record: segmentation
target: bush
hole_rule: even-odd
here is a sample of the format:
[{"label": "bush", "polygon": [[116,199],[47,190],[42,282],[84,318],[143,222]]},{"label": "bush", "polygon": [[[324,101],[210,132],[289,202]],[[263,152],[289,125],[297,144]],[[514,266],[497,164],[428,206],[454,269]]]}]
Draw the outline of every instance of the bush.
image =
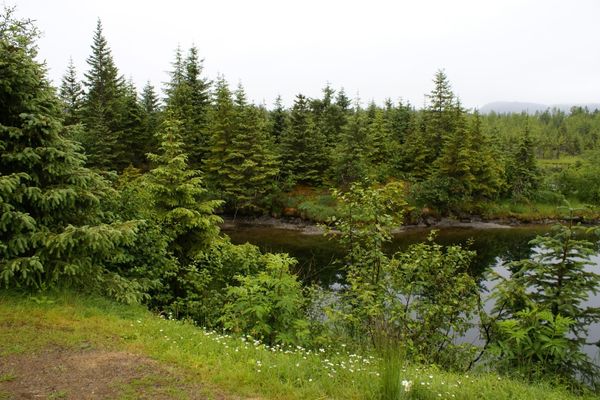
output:
[{"label": "bush", "polygon": [[236,275],[239,286],[230,286],[227,292],[227,301],[223,310],[223,315],[220,320],[227,330],[237,333],[246,333],[270,345],[275,344],[303,344],[308,337],[308,323],[304,316],[305,301],[300,283],[297,279],[289,270],[291,266],[295,265],[296,260],[286,255],[278,254],[264,254],[265,270],[249,276]]},{"label": "bush", "polygon": [[501,280],[491,296],[496,300],[494,321],[491,338],[499,362],[506,369],[525,370],[535,367],[537,375],[557,376],[572,382],[582,381],[597,389],[600,368],[587,358],[582,348],[588,341],[589,324],[600,322],[600,308],[585,305],[590,295],[598,292],[600,288],[600,274],[588,269],[593,263],[592,258],[596,252],[596,243],[587,240],[595,228],[587,229],[572,223],[574,210],[570,209],[569,225],[555,225],[551,234],[536,237],[530,243],[538,249],[532,258],[511,263],[509,267],[512,271],[510,277],[506,278],[496,275]]}]

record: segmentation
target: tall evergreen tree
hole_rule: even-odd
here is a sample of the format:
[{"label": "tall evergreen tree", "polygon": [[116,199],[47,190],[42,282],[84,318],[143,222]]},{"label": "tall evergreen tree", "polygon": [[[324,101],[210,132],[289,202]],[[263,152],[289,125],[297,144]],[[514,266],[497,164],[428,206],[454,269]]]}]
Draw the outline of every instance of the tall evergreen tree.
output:
[{"label": "tall evergreen tree", "polygon": [[143,148],[144,154],[151,152],[155,152],[158,146],[156,138],[160,123],[160,106],[158,97],[154,88],[148,81],[141,92],[140,104],[142,111],[142,132],[143,140],[140,144]]},{"label": "tall evergreen tree", "polygon": [[338,95],[336,97],[335,104],[339,107],[340,107],[342,111],[346,112],[350,112],[350,107],[352,103],[350,99],[346,94],[344,88],[342,88],[338,91]]},{"label": "tall evergreen tree", "polygon": [[392,175],[396,166],[395,159],[400,150],[400,144],[393,137],[389,122],[386,120],[384,111],[380,109],[376,109],[372,120],[368,126],[368,134],[369,152],[368,156],[370,164],[379,181],[384,181]]},{"label": "tall evergreen tree", "polygon": [[347,99],[342,89],[336,101],[334,101],[334,97],[335,91],[328,85],[323,89],[322,110],[318,118],[319,127],[324,136],[327,143],[328,151],[332,153],[341,136],[342,132],[348,121],[349,113],[349,99]]},{"label": "tall evergreen tree", "polygon": [[538,187],[539,183],[539,171],[535,155],[534,143],[530,134],[529,123],[527,122],[522,135],[519,139],[516,150],[507,167],[507,180],[510,187],[511,195],[516,199],[529,198]]},{"label": "tall evergreen tree", "polygon": [[273,190],[275,177],[278,172],[278,168],[272,142],[270,142],[267,130],[268,124],[266,113],[259,108],[247,103],[245,93],[240,84],[233,98],[224,79],[218,79],[216,87],[216,105],[211,125],[212,137],[209,156],[206,165],[207,172],[216,191],[227,203],[227,207],[237,215],[238,211],[249,211],[254,212],[261,209],[261,201],[265,200]]},{"label": "tall evergreen tree", "polygon": [[184,84],[185,68],[182,51],[180,47],[178,46],[175,51],[174,61],[171,64],[173,69],[169,72],[170,80],[164,85],[166,85],[164,90],[167,96],[165,100],[165,104],[176,113],[177,113],[180,107],[183,107],[184,100],[179,91],[180,87]]},{"label": "tall evergreen tree", "polygon": [[389,99],[385,101],[384,116],[388,126],[388,128],[392,135],[394,142],[401,144],[405,143],[409,131],[414,128],[414,111],[409,103],[399,102],[396,106]]},{"label": "tall evergreen tree", "polygon": [[80,82],[77,77],[76,70],[71,57],[67,69],[67,70],[62,79],[59,92],[59,96],[62,102],[65,117],[64,118],[64,125],[73,125],[81,122],[81,115],[83,104],[84,91]]},{"label": "tall evergreen tree", "polygon": [[456,115],[453,119],[453,130],[446,134],[440,156],[436,161],[437,173],[439,176],[447,179],[448,183],[449,198],[453,200],[462,202],[466,200],[470,200],[475,180],[472,169],[472,165],[474,158],[472,144],[471,131],[467,129],[465,114],[459,104],[454,108]]},{"label": "tall evergreen tree", "polygon": [[440,154],[445,141],[448,136],[452,135],[456,127],[457,122],[456,117],[461,114],[456,112],[456,100],[447,77],[443,70],[438,70],[435,75],[434,80],[434,88],[428,96],[429,102],[428,106],[425,110],[426,134],[431,142],[430,145],[433,149],[433,157],[437,158]]},{"label": "tall evergreen tree", "polygon": [[224,77],[219,77],[215,83],[214,98],[214,105],[211,110],[209,131],[211,133],[208,157],[204,161],[204,169],[207,175],[210,186],[218,197],[231,202],[227,195],[231,190],[231,181],[228,176],[235,175],[234,167],[230,152],[233,147],[233,143],[235,134],[235,111],[231,91]]},{"label": "tall evergreen tree", "polygon": [[318,185],[322,183],[323,171],[327,170],[329,162],[325,148],[325,139],[311,112],[308,99],[299,93],[290,114],[290,124],[281,141],[282,173],[288,184],[300,183]]},{"label": "tall evergreen tree", "polygon": [[362,180],[368,177],[369,173],[369,156],[372,152],[371,147],[369,131],[365,112],[359,108],[357,101],[354,113],[349,119],[348,123],[340,136],[340,140],[335,150],[332,166],[332,179],[345,188],[349,187],[351,183]]},{"label": "tall evergreen tree", "polygon": [[150,139],[146,136],[143,124],[144,116],[144,111],[138,97],[137,89],[131,80],[125,83],[123,98],[123,119],[121,143],[127,159],[119,160],[120,164],[127,162],[134,167],[139,168],[146,164],[146,154],[149,150],[147,141]]},{"label": "tall evergreen tree", "polygon": [[189,169],[181,133],[182,123],[176,119],[172,112],[167,111],[159,136],[160,142],[159,154],[148,154],[155,167],[149,173],[150,190],[153,195],[153,206],[157,220],[162,227],[164,233],[169,237],[169,250],[176,258],[181,266],[187,267],[201,251],[206,250],[212,243],[218,234],[218,223],[222,220],[214,214],[214,210],[221,205],[221,200],[208,200],[208,194],[197,171]]},{"label": "tall evergreen tree", "polygon": [[159,154],[149,154],[148,157],[155,167],[147,174],[148,186],[152,201],[152,216],[166,239],[168,252],[176,261],[162,272],[161,281],[161,294],[154,301],[160,306],[171,306],[183,315],[190,314],[192,305],[202,287],[203,280],[197,266],[201,257],[209,251],[218,239],[218,224],[222,220],[213,213],[221,204],[221,200],[211,200],[201,179],[199,171],[189,169],[181,133],[182,123],[177,120],[173,112],[167,110],[158,138],[160,142]]},{"label": "tall evergreen tree", "polygon": [[110,169],[120,169],[128,164],[128,159],[122,139],[124,135],[123,131],[125,80],[119,73],[114,61],[108,44],[103,34],[102,23],[98,20],[93,39],[92,54],[87,60],[90,69],[85,75],[84,83],[87,88],[82,119],[86,128],[88,138],[83,143],[89,155],[90,162],[93,166]]},{"label": "tall evergreen tree", "polygon": [[182,135],[188,151],[190,164],[193,168],[198,168],[206,155],[206,150],[208,143],[207,125],[210,102],[210,82],[201,76],[202,72],[202,62],[199,58],[197,47],[191,47],[185,60],[178,47],[171,73],[171,80],[167,85],[166,91],[167,95],[166,103],[168,109],[176,115],[183,125]]},{"label": "tall evergreen tree", "polygon": [[233,148],[238,161],[233,163],[238,172],[233,176],[237,182],[233,187],[234,210],[237,215],[238,210],[257,211],[261,209],[261,201],[265,201],[272,193],[275,185],[275,178],[279,171],[278,164],[272,143],[267,134],[268,121],[265,114],[260,108],[247,104],[244,90],[240,84],[235,94],[235,123],[235,134],[233,142]]},{"label": "tall evergreen tree", "polygon": [[488,135],[482,131],[480,114],[475,110],[469,130],[470,130],[471,147],[473,158],[471,162],[471,172],[474,177],[474,181],[472,190],[474,199],[493,199],[500,193],[504,185],[504,167],[501,163],[502,160],[498,150],[492,143]]},{"label": "tall evergreen tree", "polygon": [[417,143],[408,143],[408,137],[415,134],[416,127],[416,113],[409,103],[400,102],[395,106],[390,99],[386,99],[383,111],[385,125],[385,130],[389,131],[390,135],[389,156],[388,162],[390,166],[389,174],[397,176],[410,169],[406,166],[406,161],[412,163],[412,159],[406,160],[404,156],[404,148],[410,145],[419,144]]},{"label": "tall evergreen tree", "polygon": [[288,118],[286,110],[284,109],[282,99],[280,95],[278,95],[275,101],[274,108],[270,113],[271,127],[270,131],[272,137],[275,144],[279,144],[284,131],[287,129],[288,120],[286,119]]},{"label": "tall evergreen tree", "polygon": [[431,144],[430,138],[427,134],[427,127],[423,113],[419,113],[416,117],[414,123],[415,125],[413,129],[409,130],[405,137],[405,141],[401,149],[398,165],[400,170],[418,181],[424,180],[431,175],[432,160],[435,160],[435,149]]},{"label": "tall evergreen tree", "polygon": [[35,61],[37,54],[35,43],[37,32],[28,21],[15,20],[9,8],[0,17],[0,57],[3,65],[0,84],[4,89],[0,91],[0,189],[0,284],[40,289],[58,286],[73,286],[91,288],[122,295],[131,301],[133,292],[127,293],[116,288],[132,288],[122,277],[110,271],[111,262],[123,257],[122,245],[131,244],[135,236],[136,224],[132,222],[108,224],[100,207],[103,200],[114,195],[107,182],[84,166],[85,158],[79,151],[78,145],[62,136],[61,104],[47,80],[44,67]]}]

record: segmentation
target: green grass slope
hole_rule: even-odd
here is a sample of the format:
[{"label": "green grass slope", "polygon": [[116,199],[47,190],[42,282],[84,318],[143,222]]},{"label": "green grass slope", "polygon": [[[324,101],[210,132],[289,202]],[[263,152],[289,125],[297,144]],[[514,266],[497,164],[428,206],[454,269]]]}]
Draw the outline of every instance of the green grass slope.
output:
[{"label": "green grass slope", "polygon": [[[127,306],[99,298],[69,293],[63,293],[44,296],[28,296],[0,290],[0,360],[13,360],[58,349],[63,353],[119,352],[149,359],[161,370],[170,372],[165,374],[153,372],[120,384],[113,398],[226,398],[281,399],[380,399],[380,372],[377,359],[373,356],[354,354],[338,349],[320,349],[313,351],[300,348],[289,349],[268,347],[247,338],[237,338],[206,331],[187,322],[169,320],[152,314],[140,306]],[[489,374],[451,374],[434,369],[406,365],[399,368],[398,380],[409,382],[402,398],[411,399],[584,399],[563,391],[543,385],[530,385]],[[19,380],[18,372],[0,370],[0,399],[11,397],[9,382]],[[56,384],[48,398],[77,398]],[[191,391],[184,388],[203,388]]]}]

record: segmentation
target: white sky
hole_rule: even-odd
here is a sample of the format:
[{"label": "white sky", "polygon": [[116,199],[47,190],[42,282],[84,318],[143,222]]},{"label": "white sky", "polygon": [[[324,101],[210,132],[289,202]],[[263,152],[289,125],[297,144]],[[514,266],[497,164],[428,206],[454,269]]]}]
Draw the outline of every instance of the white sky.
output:
[{"label": "white sky", "polygon": [[185,50],[195,43],[204,59],[205,75],[212,79],[221,72],[233,86],[241,81],[252,100],[270,105],[279,93],[288,105],[299,91],[310,97],[319,96],[327,81],[335,88],[343,87],[351,98],[358,93],[363,102],[373,99],[380,104],[385,98],[404,99],[419,107],[432,86],[431,80],[437,68],[444,68],[455,91],[466,107],[480,107],[491,101],[527,101],[543,103],[600,102],[600,0],[367,0],[295,0],[132,1],[36,0],[4,0],[7,5],[16,5],[19,16],[33,18],[44,34],[39,43],[41,58],[47,61],[51,78],[58,84],[71,55],[81,76],[85,70],[97,18],[101,17],[105,34],[120,72],[133,79],[139,90],[148,79],[159,88],[165,80],[178,43]]}]

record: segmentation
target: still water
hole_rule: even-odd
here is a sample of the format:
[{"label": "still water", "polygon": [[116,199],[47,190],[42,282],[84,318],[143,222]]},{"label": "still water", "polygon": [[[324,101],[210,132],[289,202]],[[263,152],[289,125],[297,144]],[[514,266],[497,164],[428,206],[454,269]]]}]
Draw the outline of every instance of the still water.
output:
[{"label": "still water", "polygon": [[[334,238],[330,238],[317,234],[306,234],[298,230],[279,229],[268,226],[257,226],[238,224],[232,229],[223,230],[236,244],[249,242],[258,246],[265,251],[287,253],[298,260],[297,272],[303,280],[318,282],[326,286],[339,281],[341,265],[336,261],[343,257],[344,251]],[[542,226],[520,226],[507,228],[487,229],[457,228],[444,228],[438,230],[436,242],[443,245],[460,244],[476,251],[477,256],[472,266],[472,275],[479,276],[486,270],[500,263],[527,258],[532,254],[532,249],[528,242],[537,235],[546,233],[550,228]],[[394,235],[392,241],[385,247],[389,254],[405,249],[412,244],[426,241],[432,229],[413,228]]]},{"label": "still water", "polygon": [[[232,242],[238,244],[247,242],[259,246],[263,251],[287,253],[298,260],[296,273],[306,282],[317,282],[326,287],[343,281],[342,267],[338,260],[342,259],[344,252],[340,245],[332,238],[328,238],[318,234],[307,234],[296,230],[280,229],[269,226],[258,226],[239,224],[232,228],[224,229],[223,232],[230,236]],[[489,289],[493,286],[493,282],[485,281],[484,272],[490,269],[501,271],[508,262],[531,257],[535,250],[529,243],[536,235],[542,235],[548,232],[550,227],[536,225],[488,229],[458,228],[443,228],[438,230],[436,242],[443,245],[461,244],[477,252],[477,256],[473,263],[471,272],[474,277],[479,278],[481,287]],[[396,234],[386,248],[387,253],[391,253],[405,249],[412,244],[426,241],[432,229],[413,228]],[[596,341],[600,339],[600,323],[590,326],[589,341]],[[587,346],[585,352],[600,364],[600,350],[594,346]],[[600,273],[600,250],[592,259],[591,269]],[[600,306],[600,294],[591,295],[587,305]]]}]

